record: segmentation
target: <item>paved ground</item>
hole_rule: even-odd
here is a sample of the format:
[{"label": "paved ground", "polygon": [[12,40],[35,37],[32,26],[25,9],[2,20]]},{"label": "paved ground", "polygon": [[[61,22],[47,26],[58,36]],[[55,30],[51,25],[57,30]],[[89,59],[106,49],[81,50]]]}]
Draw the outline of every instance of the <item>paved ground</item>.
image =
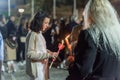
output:
[{"label": "paved ground", "polygon": [[[7,73],[6,71],[2,73],[2,80],[29,80],[29,77],[26,75],[25,71],[25,67],[26,66],[22,65],[23,66],[17,65],[17,71],[13,73]],[[65,80],[65,79],[68,74],[67,70],[54,68],[51,68],[50,71],[50,80]]]}]

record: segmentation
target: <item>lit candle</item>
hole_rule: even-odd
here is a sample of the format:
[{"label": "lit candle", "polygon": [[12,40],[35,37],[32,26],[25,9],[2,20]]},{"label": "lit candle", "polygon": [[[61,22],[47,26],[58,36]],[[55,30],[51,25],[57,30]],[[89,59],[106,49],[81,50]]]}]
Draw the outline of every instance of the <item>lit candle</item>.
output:
[{"label": "lit candle", "polygon": [[64,44],[64,40],[62,40],[62,46]]},{"label": "lit candle", "polygon": [[[60,51],[61,50],[65,47],[64,44],[64,40],[61,41],[63,42],[58,45],[58,55]],[[50,70],[53,64],[56,59],[57,58],[53,58],[53,59],[49,67]]]},{"label": "lit candle", "polygon": [[69,40],[70,35],[70,33],[67,37],[66,35],[65,41],[70,52],[71,53],[72,52],[71,43],[70,45],[68,38]]},{"label": "lit candle", "polygon": [[68,36],[66,36],[65,40],[69,38],[70,37],[70,33]]}]

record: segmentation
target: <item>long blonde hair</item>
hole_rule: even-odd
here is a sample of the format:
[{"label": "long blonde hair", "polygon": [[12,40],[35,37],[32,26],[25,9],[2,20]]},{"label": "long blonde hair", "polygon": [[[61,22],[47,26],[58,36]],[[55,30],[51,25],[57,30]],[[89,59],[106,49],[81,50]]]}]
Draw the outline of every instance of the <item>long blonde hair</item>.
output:
[{"label": "long blonde hair", "polygon": [[[84,20],[89,19],[91,20],[88,31],[93,38],[94,42],[97,44],[99,43],[99,39],[102,34],[103,42],[104,45],[106,49],[107,47],[105,46],[109,46],[116,55],[119,55],[120,53],[120,25],[118,16],[116,11],[109,1],[107,0],[89,0],[89,1],[86,6],[85,9],[85,13],[84,18],[86,19]],[[85,24],[88,24],[88,21],[85,21]]]}]

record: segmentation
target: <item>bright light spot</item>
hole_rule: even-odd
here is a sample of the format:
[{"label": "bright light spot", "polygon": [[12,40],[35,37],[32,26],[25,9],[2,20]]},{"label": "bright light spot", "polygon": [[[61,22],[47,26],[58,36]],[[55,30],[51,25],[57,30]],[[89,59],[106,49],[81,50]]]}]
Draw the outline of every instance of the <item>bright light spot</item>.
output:
[{"label": "bright light spot", "polygon": [[19,14],[20,13],[23,13],[24,11],[24,9],[20,8],[22,9],[18,9]]}]

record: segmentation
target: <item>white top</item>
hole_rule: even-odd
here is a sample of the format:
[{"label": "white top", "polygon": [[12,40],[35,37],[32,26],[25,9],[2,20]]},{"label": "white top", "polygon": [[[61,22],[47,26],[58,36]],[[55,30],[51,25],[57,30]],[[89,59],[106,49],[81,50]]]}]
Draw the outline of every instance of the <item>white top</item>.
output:
[{"label": "white top", "polygon": [[37,53],[47,53],[46,44],[45,38],[43,36],[41,31],[37,36],[36,45],[36,49]]},{"label": "white top", "polygon": [[[37,54],[42,54],[47,53],[46,44],[45,38],[43,36],[41,31],[37,36],[36,46],[36,50]],[[37,62],[37,69],[38,77],[34,80],[45,80],[45,74],[44,76],[45,72],[45,68],[44,70],[45,67],[45,64],[41,63],[42,62]]]}]

